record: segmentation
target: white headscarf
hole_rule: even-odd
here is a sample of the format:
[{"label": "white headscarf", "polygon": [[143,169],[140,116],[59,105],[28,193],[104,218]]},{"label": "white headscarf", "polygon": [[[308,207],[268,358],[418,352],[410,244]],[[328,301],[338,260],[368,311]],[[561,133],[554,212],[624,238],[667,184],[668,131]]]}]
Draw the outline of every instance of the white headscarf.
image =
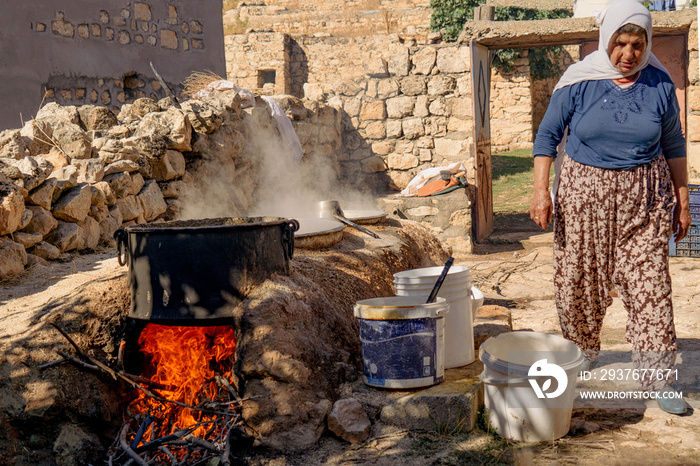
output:
[{"label": "white headscarf", "polygon": [[652,22],[649,10],[636,0],[619,0],[614,2],[599,14],[597,18],[600,23],[599,44],[598,50],[588,55],[581,61],[570,66],[563,75],[553,90],[556,90],[582,81],[597,80],[618,79],[625,76],[611,63],[608,53],[609,44],[617,30],[627,24],[634,24],[645,29],[647,36],[647,45],[643,56],[638,67],[627,75],[634,74],[649,65],[669,74],[665,68],[651,51],[652,27]]}]

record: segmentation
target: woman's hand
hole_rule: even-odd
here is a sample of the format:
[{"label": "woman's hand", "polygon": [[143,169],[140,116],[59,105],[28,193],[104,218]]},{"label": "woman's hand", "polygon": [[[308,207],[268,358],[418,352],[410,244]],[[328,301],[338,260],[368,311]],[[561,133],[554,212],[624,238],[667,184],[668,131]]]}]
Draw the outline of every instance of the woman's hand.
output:
[{"label": "woman's hand", "polygon": [[553,158],[548,156],[536,156],[534,159],[534,187],[533,198],[530,207],[530,216],[533,221],[544,230],[547,230],[547,225],[551,220],[553,207],[551,197],[549,190],[549,178],[550,170]]},{"label": "woman's hand", "polygon": [[530,207],[530,217],[538,226],[544,230],[547,230],[547,226],[551,219],[553,207],[550,193],[548,189],[546,190],[536,189],[533,195],[533,198]]},{"label": "woman's hand", "polygon": [[676,157],[678,158],[667,159],[667,161],[674,187],[676,199],[676,204],[673,215],[672,231],[675,233],[674,238],[675,243],[681,240],[688,234],[691,223],[691,216],[689,208],[688,174],[687,167],[687,157]]},{"label": "woman's hand", "polygon": [[674,237],[674,241],[677,242],[685,238],[688,233],[691,223],[691,216],[689,206],[689,196],[687,187],[684,189],[676,189],[676,198],[677,202],[674,209],[672,230],[675,234]]}]

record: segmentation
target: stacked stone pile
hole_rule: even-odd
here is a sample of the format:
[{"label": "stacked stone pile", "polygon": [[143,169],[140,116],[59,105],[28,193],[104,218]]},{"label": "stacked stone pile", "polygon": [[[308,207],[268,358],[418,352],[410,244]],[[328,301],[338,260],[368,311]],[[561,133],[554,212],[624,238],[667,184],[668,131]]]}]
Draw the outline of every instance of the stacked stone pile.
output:
[{"label": "stacked stone pile", "polygon": [[[55,103],[48,104],[20,129],[10,129],[0,133],[0,279],[20,273],[27,267],[43,261],[66,258],[69,252],[89,250],[105,245],[113,245],[113,234],[120,227],[178,217],[182,195],[191,187],[207,180],[197,180],[199,169],[206,160],[215,160],[235,168],[231,186],[241,194],[243,212],[253,204],[259,168],[247,143],[253,131],[264,131],[263,139],[279,139],[279,132],[267,104],[259,98],[255,107],[242,109],[239,93],[231,90],[211,93],[205,99],[185,101],[180,109],[172,99],[155,100],[144,98],[123,106],[118,115],[106,108],[91,105],[62,107]],[[309,157],[317,154],[316,146],[327,156],[340,146],[339,115],[335,109],[314,105],[308,109],[297,99],[285,95],[278,99],[297,122],[307,129],[299,135]]]}]

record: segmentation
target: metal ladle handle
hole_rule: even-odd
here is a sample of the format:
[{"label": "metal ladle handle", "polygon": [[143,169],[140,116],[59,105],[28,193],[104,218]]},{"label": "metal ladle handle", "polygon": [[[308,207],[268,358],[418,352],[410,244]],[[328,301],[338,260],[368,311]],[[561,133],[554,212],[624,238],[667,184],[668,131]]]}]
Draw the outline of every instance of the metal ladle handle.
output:
[{"label": "metal ladle handle", "polygon": [[359,225],[358,225],[342,216],[336,214],[335,217],[336,218],[342,222],[367,234],[375,238],[379,239],[381,237],[379,236],[373,232]]}]

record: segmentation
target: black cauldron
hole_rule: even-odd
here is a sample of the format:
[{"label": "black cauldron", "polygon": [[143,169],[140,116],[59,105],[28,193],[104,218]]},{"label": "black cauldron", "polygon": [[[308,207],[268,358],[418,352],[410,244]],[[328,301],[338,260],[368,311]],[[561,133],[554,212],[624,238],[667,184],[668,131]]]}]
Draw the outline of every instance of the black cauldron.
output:
[{"label": "black cauldron", "polygon": [[129,226],[115,232],[119,265],[128,264],[131,296],[130,318],[154,321],[166,321],[170,324],[196,324],[193,320],[213,321],[232,317],[232,311],[244,298],[250,288],[261,283],[276,273],[289,275],[289,262],[294,252],[294,233],[299,227],[297,220],[274,217],[252,217],[248,218],[226,218],[180,221]]}]

